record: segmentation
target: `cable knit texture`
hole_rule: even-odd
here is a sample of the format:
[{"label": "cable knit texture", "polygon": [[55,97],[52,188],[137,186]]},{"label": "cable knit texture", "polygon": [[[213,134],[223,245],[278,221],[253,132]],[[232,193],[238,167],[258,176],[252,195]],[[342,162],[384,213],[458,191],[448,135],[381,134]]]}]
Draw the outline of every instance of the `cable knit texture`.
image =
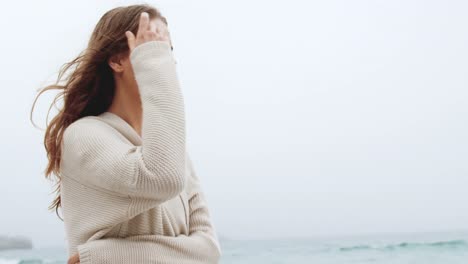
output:
[{"label": "cable knit texture", "polygon": [[143,116],[141,137],[126,121],[116,114],[107,111],[95,116],[84,116],[65,128],[62,146],[61,173],[62,179],[61,186],[62,206],[69,256],[79,252],[81,264],[176,263],[219,263],[221,251],[218,239],[200,182],[186,148],[185,109],[175,65],[175,61],[169,43],[161,41],[150,41],[138,46],[131,52],[130,57],[141,98]]}]

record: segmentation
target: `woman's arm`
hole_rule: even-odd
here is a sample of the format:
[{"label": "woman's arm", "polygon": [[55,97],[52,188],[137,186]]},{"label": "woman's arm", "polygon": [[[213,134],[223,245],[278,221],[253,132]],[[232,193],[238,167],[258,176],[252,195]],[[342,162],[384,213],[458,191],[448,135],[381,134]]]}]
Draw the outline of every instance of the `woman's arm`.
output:
[{"label": "woman's arm", "polygon": [[129,263],[149,263],[206,264],[218,264],[222,253],[216,232],[211,220],[211,216],[208,207],[198,176],[197,176],[191,159],[187,156],[187,161],[190,167],[189,190],[189,235],[180,235],[176,237],[163,236],[159,235],[143,235],[124,238],[108,238],[90,241],[78,246],[78,251],[81,264],[102,263],[124,264]]},{"label": "woman's arm", "polygon": [[174,237],[155,235],[142,235],[123,238],[108,238],[91,241],[79,246],[79,258],[80,264],[106,263],[119,264],[137,263],[152,264],[219,264],[221,254],[218,243],[214,244],[212,238],[200,232],[196,232],[189,236],[181,235]]},{"label": "woman's arm", "polygon": [[176,70],[175,61],[169,43],[152,37],[155,32],[148,31],[148,16],[145,21],[142,15],[136,41],[140,43],[131,50],[130,58],[142,103],[142,146],[136,146],[125,142],[116,137],[109,136],[116,132],[105,123],[90,119],[79,120],[65,129],[63,137],[62,167],[64,171],[85,185],[104,189],[122,197],[145,198],[161,203],[178,195],[185,187],[186,148],[184,103]]}]

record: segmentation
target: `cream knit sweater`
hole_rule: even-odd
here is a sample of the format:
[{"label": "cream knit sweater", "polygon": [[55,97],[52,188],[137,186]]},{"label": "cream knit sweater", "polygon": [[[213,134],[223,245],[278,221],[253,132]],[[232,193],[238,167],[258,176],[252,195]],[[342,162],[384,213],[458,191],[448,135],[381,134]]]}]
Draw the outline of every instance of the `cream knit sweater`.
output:
[{"label": "cream knit sweater", "polygon": [[130,54],[130,58],[141,97],[143,115],[141,136],[121,117],[111,112],[104,112],[96,116],[86,116],[77,120],[64,130],[62,148],[61,171],[62,178],[61,187],[62,206],[69,256],[79,252],[81,264],[178,263],[219,263],[221,250],[202,189],[193,164],[186,150],[185,109],[176,70],[174,57],[168,43],[161,41],[150,41],[136,47]]}]

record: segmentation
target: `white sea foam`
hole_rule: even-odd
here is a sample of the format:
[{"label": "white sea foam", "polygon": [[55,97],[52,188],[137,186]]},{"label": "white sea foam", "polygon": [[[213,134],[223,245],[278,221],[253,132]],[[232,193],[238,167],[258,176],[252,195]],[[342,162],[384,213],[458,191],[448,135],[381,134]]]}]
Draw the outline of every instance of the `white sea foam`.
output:
[{"label": "white sea foam", "polygon": [[0,258],[0,264],[19,264],[20,260],[16,259],[4,259]]}]

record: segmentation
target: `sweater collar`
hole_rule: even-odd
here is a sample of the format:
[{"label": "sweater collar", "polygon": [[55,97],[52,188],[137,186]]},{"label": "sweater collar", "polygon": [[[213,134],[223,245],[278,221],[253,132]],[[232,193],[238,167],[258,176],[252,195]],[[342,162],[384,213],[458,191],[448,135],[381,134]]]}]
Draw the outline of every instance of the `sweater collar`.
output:
[{"label": "sweater collar", "polygon": [[135,131],[133,127],[118,115],[111,112],[106,111],[98,115],[102,120],[112,126],[128,139],[132,144],[140,146],[142,144],[142,140],[138,133]]}]

